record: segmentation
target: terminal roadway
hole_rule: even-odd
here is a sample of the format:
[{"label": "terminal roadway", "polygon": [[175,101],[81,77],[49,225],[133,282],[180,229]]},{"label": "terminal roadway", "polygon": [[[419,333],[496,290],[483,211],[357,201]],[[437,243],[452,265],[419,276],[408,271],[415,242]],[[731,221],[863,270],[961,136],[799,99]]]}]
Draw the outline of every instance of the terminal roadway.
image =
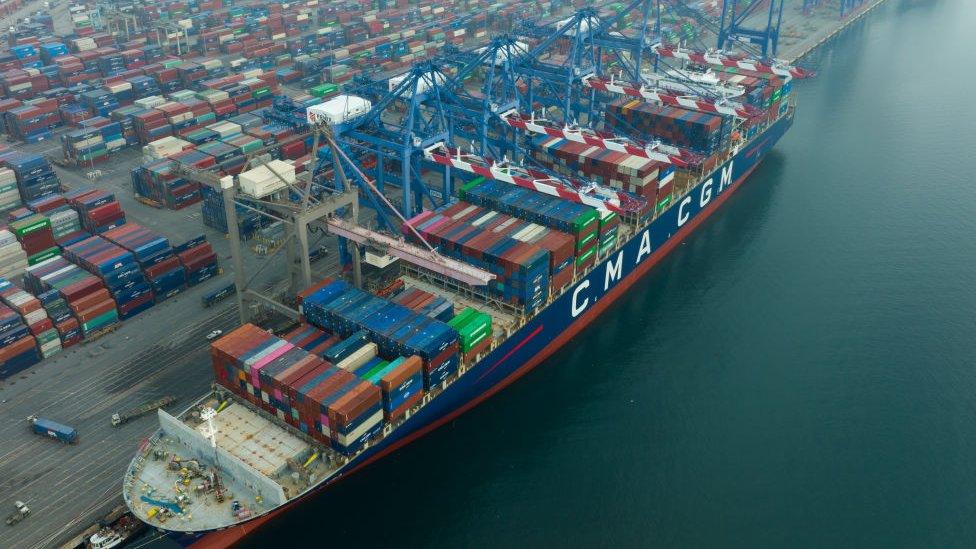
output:
[{"label": "terminal roadway", "polygon": [[[170,393],[178,399],[170,408],[180,409],[204,392],[212,381],[206,335],[215,328],[229,330],[237,324],[237,312],[227,303],[208,317],[188,325],[167,317],[180,316],[187,307],[173,306],[150,311],[143,320],[182,326],[153,344],[129,346],[143,322],[123,324],[117,332],[34,367],[0,388],[0,506],[5,516],[15,500],[24,500],[33,512],[24,522],[11,526],[0,523],[0,547],[14,549],[52,546],[91,524],[120,501],[122,475],[138,445],[157,425],[155,414],[148,414],[115,428],[110,425],[111,414]],[[77,428],[79,441],[71,446],[31,433],[24,418],[33,413]]]}]

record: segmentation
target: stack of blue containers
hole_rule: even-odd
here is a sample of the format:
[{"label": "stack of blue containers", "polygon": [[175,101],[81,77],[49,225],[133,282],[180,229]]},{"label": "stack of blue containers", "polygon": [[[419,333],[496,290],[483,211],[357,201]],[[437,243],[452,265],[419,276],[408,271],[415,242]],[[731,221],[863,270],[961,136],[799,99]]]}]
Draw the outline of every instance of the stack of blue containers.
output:
[{"label": "stack of blue containers", "polygon": [[[202,211],[204,224],[227,235],[228,229],[222,196],[219,191],[213,189],[209,186],[203,186],[201,190],[203,198]],[[236,205],[238,221],[238,229],[241,239],[247,239],[266,224],[266,217],[256,213],[252,210]],[[135,181],[135,175],[132,180]]]},{"label": "stack of blue containers", "polygon": [[64,256],[100,277],[112,296],[118,308],[118,316],[122,319],[129,318],[153,305],[152,290],[132,253],[100,236],[95,236],[64,248]]},{"label": "stack of blue containers", "polygon": [[39,362],[41,358],[35,339],[30,333],[27,326],[19,314],[5,305],[0,304],[0,379],[4,379],[22,371]]},{"label": "stack of blue containers", "polygon": [[98,59],[98,66],[103,75],[108,76],[112,76],[120,73],[126,70],[124,58],[121,54],[117,53],[107,55],[103,56]]},{"label": "stack of blue containers", "polygon": [[133,99],[143,98],[160,94],[161,92],[156,80],[148,76],[137,76],[128,79],[128,81],[132,86]]},{"label": "stack of blue containers", "polygon": [[80,99],[82,104],[100,116],[109,116],[110,111],[120,106],[114,95],[110,91],[103,89],[97,89],[81,94]]},{"label": "stack of blue containers", "polygon": [[60,189],[60,181],[47,159],[40,155],[11,151],[0,154],[0,164],[12,170],[15,174],[22,199],[26,202],[58,193]]},{"label": "stack of blue containers", "polygon": [[[175,256],[175,251],[166,237],[133,223],[128,223],[102,234],[105,238],[124,248],[132,253],[152,287],[158,302],[177,294],[186,286],[185,270]],[[199,237],[205,242],[205,236]]]},{"label": "stack of blue containers", "polygon": [[110,152],[114,152],[124,147],[127,143],[123,135],[122,123],[115,121],[110,122],[103,117],[97,117],[91,119],[85,120],[80,123],[81,128],[91,128],[96,129],[101,136],[106,148]]},{"label": "stack of blue containers", "polygon": [[50,42],[52,43],[45,43],[40,45],[40,58],[47,64],[51,64],[53,59],[59,56],[66,55],[68,54],[68,49],[66,45],[61,43]]},{"label": "stack of blue containers", "polygon": [[448,376],[456,371],[459,364],[458,348],[459,336],[455,330],[445,323],[353,287],[343,281],[333,281],[303,299],[302,312],[308,322],[330,332],[342,335],[363,331],[369,334],[369,340],[377,344],[381,355],[392,357],[418,355],[423,359],[425,387],[429,388],[445,380]]},{"label": "stack of blue containers", "polygon": [[111,93],[116,102],[120,105],[125,104],[129,104],[137,97],[135,97],[130,83],[124,81],[105,86]]},{"label": "stack of blue containers", "polygon": [[[40,73],[47,77],[49,81],[56,81],[59,79],[60,69],[57,65],[44,65],[39,68]],[[59,90],[64,90],[64,88],[59,88],[56,90],[48,90],[41,94],[43,97],[51,97],[51,92],[55,92]]]},{"label": "stack of blue containers", "polygon": [[29,44],[22,45],[17,45],[10,48],[10,51],[19,59],[28,59],[38,55],[38,51],[33,45]]},{"label": "stack of blue containers", "polygon": [[479,184],[465,190],[463,200],[473,204],[488,208],[570,234],[575,234],[580,230],[574,223],[583,216],[593,212],[592,207],[494,180],[485,180]]}]

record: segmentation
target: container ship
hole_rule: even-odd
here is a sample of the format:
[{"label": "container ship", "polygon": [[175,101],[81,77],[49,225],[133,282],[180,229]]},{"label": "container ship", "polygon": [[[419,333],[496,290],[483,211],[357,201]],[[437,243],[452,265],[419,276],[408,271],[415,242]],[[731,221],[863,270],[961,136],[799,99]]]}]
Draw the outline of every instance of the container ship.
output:
[{"label": "container ship", "polygon": [[132,514],[186,546],[227,547],[283,514],[323,494],[331,485],[465,412],[528,372],[582,331],[725,202],[748,177],[792,125],[796,103],[790,89],[792,67],[774,71],[718,71],[718,77],[747,83],[746,92],[760,91],[761,112],[740,118],[650,101],[644,88],[586,75],[581,82],[600,93],[626,96],[609,102],[606,110],[636,128],[647,141],[660,139],[710,153],[685,165],[656,163],[633,147],[612,155],[612,142],[594,146],[607,133],[545,131],[544,121],[513,115],[505,119],[513,127],[541,134],[532,141],[532,159],[549,173],[597,180],[593,187],[642,205],[637,211],[591,204],[574,193],[520,180],[515,172],[440,144],[427,150],[428,159],[473,175],[457,188],[454,199],[403,221],[405,240],[424,241],[446,257],[494,275],[483,287],[453,282],[401,261],[391,284],[371,293],[340,279],[324,279],[298,295],[301,323],[279,336],[247,323],[211,343],[212,389],[179,415],[159,409],[159,429],[141,444],[124,477],[123,496]]}]

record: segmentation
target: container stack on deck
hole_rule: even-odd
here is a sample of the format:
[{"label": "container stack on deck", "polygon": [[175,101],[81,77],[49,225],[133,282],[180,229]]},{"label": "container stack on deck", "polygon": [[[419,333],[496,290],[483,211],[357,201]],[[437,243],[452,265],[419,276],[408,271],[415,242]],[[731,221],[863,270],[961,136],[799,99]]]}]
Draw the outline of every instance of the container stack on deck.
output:
[{"label": "container stack on deck", "polygon": [[606,110],[605,121],[608,127],[618,134],[640,136],[644,138],[654,136],[674,145],[698,151],[707,155],[712,153],[721,145],[726,127],[720,115],[713,114],[664,105],[655,105],[639,99],[620,99],[609,104]]},{"label": "container stack on deck", "polygon": [[301,306],[302,312],[308,322],[332,333],[348,337],[359,331],[365,332],[370,340],[378,345],[379,354],[383,356],[403,356],[418,355],[424,362],[424,386],[428,389],[439,384],[456,371],[459,364],[458,333],[445,323],[415,312],[400,305],[357,289],[342,281],[326,281],[324,285],[302,299]]},{"label": "container stack on deck", "polygon": [[[530,310],[541,307],[549,297],[550,290],[559,291],[573,281],[575,251],[574,238],[568,234],[498,212],[465,202],[457,202],[432,211],[424,212],[406,222],[430,243],[439,247],[441,252],[496,274],[497,278],[489,283],[489,290],[502,299]],[[405,225],[404,234],[413,235]]]},{"label": "container stack on deck", "polygon": [[445,322],[450,321],[454,316],[454,307],[452,302],[445,297],[417,288],[407,287],[392,297],[392,301],[408,308],[414,311]]},{"label": "container stack on deck", "polygon": [[574,238],[577,270],[585,269],[616,244],[617,230],[620,220],[618,215],[608,212],[602,215],[594,208],[497,181],[478,178],[462,186],[459,192],[464,200],[569,234]]},{"label": "container stack on deck", "polygon": [[563,138],[544,136],[533,140],[532,156],[540,163],[558,174],[577,179],[582,174],[588,179],[604,186],[623,190],[645,198],[652,203],[656,203],[659,187],[673,177],[673,167],[666,164],[641,157],[567,140]]},{"label": "container stack on deck", "polygon": [[421,376],[423,362],[416,356],[386,361],[376,356],[377,345],[359,336],[341,339],[305,324],[280,339],[250,324],[246,324],[211,344],[211,355],[215,376],[220,384],[304,433],[342,453],[353,454],[382,429],[384,419],[392,422],[418,401],[423,392]]}]

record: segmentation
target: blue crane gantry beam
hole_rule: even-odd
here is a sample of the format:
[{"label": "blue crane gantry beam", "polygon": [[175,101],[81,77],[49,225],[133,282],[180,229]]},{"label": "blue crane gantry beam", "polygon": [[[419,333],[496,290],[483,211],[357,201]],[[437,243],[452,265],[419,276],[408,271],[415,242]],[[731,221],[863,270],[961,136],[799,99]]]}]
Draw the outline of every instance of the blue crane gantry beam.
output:
[{"label": "blue crane gantry beam", "polygon": [[720,50],[731,51],[735,45],[745,42],[759,46],[763,57],[774,57],[777,53],[779,37],[782,20],[784,0],[769,0],[765,27],[751,28],[745,25],[745,21],[752,16],[758,14],[758,8],[763,2],[749,2],[745,7],[740,7],[740,0],[724,0],[720,21],[720,25],[716,47]]}]

